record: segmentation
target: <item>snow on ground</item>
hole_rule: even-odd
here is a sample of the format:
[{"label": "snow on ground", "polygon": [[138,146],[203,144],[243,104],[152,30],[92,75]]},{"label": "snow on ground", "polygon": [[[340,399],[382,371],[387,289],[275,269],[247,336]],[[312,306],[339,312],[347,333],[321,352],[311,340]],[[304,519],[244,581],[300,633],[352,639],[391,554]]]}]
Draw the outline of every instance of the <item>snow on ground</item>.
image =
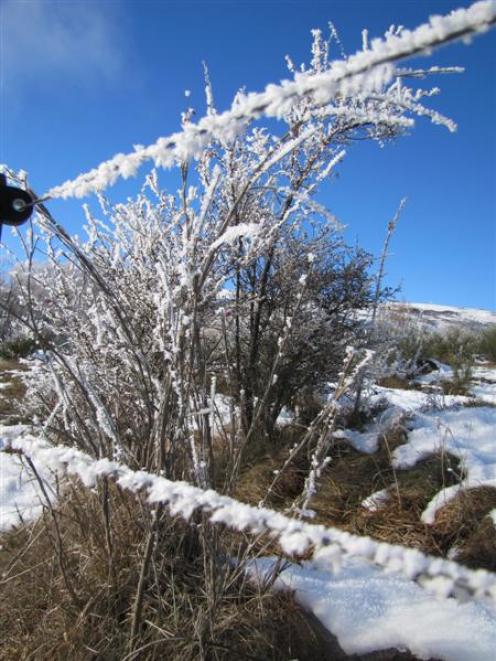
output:
[{"label": "snow on ground", "polygon": [[[479,601],[466,603],[433,595],[414,582],[389,573],[364,560],[344,558],[341,569],[335,573],[320,569],[315,562],[288,566],[277,580],[276,588],[294,590],[296,599],[316,616],[329,631],[335,635],[347,654],[360,654],[392,648],[406,649],[422,659],[434,658],[446,661],[493,661],[496,647],[496,607]],[[442,450],[459,458],[465,473],[463,483],[441,490],[428,505],[422,516],[424,523],[433,523],[438,510],[462,489],[485,485],[496,486],[496,408],[467,406],[477,398],[489,404],[496,404],[496,369],[484,366],[474,368],[474,378],[469,397],[454,396],[372,386],[370,405],[381,411],[364,431],[340,430],[334,436],[344,438],[360,451],[372,454],[377,450],[380,437],[395,426],[402,425],[409,430],[407,442],[393,450],[393,464],[398,469],[408,469],[424,458]],[[32,519],[41,512],[42,500],[38,485],[17,456],[0,452],[0,529],[6,529],[19,522],[19,518]],[[214,407],[219,424],[230,422],[231,402],[224,396],[217,394]],[[362,506],[374,511],[379,509],[390,495],[387,489],[373,494],[363,501]],[[432,386],[449,376],[449,368],[442,366],[439,370],[420,379],[418,386]],[[265,577],[274,565],[275,559],[262,558],[252,562],[250,571]],[[24,425],[0,426],[0,451],[3,441],[27,431]],[[291,412],[285,411],[279,422],[283,424],[292,420]],[[496,509],[490,515],[496,526]],[[43,474],[48,485],[51,476]]]},{"label": "snow on ground", "polygon": [[196,431],[198,429],[204,416],[209,416],[209,424],[213,424],[213,427],[216,433],[220,433],[224,428],[225,426],[230,424],[232,414],[238,415],[234,406],[232,398],[216,392],[213,402],[210,402],[208,406],[198,412],[193,421],[193,426]]},{"label": "snow on ground", "polygon": [[[275,588],[293,590],[298,602],[315,615],[328,630],[336,636],[341,647],[349,654],[360,654],[393,648],[407,649],[422,659],[436,658],[445,661],[494,661],[496,645],[496,609],[491,605],[479,602],[462,603],[450,598],[435,597],[411,581],[382,571],[365,560],[345,558],[340,570],[335,573],[321,570],[309,561],[300,565],[290,564],[276,580]],[[249,571],[260,579],[269,576],[274,566],[275,558],[260,558],[252,563]]]},{"label": "snow on ground", "polygon": [[412,467],[419,461],[439,451],[447,452],[459,458],[465,475],[462,485],[456,485],[444,489],[436,495],[422,515],[422,521],[433,524],[437,510],[454,497],[460,490],[484,485],[496,487],[496,407],[470,407],[453,410],[437,411],[416,415],[412,422],[413,428],[409,434],[407,443],[396,448],[393,453],[393,465],[398,469],[406,469]]},{"label": "snow on ground", "polygon": [[371,512],[375,512],[379,510],[389,501],[391,496],[388,488],[386,488],[375,492],[362,501],[361,506],[370,511]]},{"label": "snow on ground", "polygon": [[496,367],[478,366],[473,369],[473,384],[470,390],[471,394],[480,400],[486,403],[491,404],[496,406]]},{"label": "snow on ground", "polygon": [[[485,403],[496,405],[496,367],[479,366],[472,369],[472,384],[469,389],[469,396]],[[454,377],[454,370],[449,366],[435,360],[439,368],[425,375],[417,376],[412,382],[421,387],[428,386],[435,386],[444,381],[451,381]],[[467,400],[463,401],[461,400],[457,403],[467,403]],[[449,403],[447,399],[447,405],[454,405]]]},{"label": "snow on ground", "polygon": [[496,406],[496,383],[479,383],[471,387],[470,393],[480,401],[489,404]]},{"label": "snow on ground", "polygon": [[333,439],[344,439],[354,447],[357,451],[366,453],[367,454],[372,454],[377,451],[380,437],[384,432],[376,423],[368,425],[366,431],[361,432],[356,430],[337,430],[333,435]]},{"label": "snow on ground", "polygon": [[406,412],[410,412],[434,408],[443,409],[460,405],[466,405],[472,403],[473,398],[459,395],[445,395],[442,393],[425,393],[421,391],[412,389],[408,390],[393,388],[387,388],[375,385],[373,389],[374,393],[370,400],[371,405],[379,404],[381,400],[386,400],[390,405],[401,408]]},{"label": "snow on ground", "polygon": [[357,450],[369,454],[377,451],[381,437],[396,426],[403,423],[404,418],[420,411],[437,410],[443,410],[451,407],[467,405],[474,401],[471,397],[426,393],[416,390],[407,390],[382,387],[375,385],[369,400],[370,406],[386,405],[385,409],[369,424],[361,431],[347,429],[341,430],[334,434],[335,438],[344,438]]},{"label": "snow on ground", "polygon": [[443,381],[448,381],[452,380],[454,376],[454,372],[451,366],[436,360],[432,360],[430,361],[437,365],[437,370],[424,374],[418,376],[414,378],[413,382],[418,385],[422,386],[429,385],[435,385]]},{"label": "snow on ground", "polygon": [[[18,425],[8,426],[0,425],[0,530],[6,530],[18,524],[22,520],[26,521],[34,519],[41,514],[44,500],[38,482],[27,466],[23,463],[18,455],[8,454],[1,451],[5,441],[9,440],[23,434],[28,428],[24,425]],[[50,485],[51,481],[49,472],[45,470],[41,475],[49,494],[52,493]]]},{"label": "snow on ground", "polygon": [[474,379],[478,379],[478,380],[496,384],[496,368],[492,367],[489,367],[481,365],[474,368],[473,373]]}]

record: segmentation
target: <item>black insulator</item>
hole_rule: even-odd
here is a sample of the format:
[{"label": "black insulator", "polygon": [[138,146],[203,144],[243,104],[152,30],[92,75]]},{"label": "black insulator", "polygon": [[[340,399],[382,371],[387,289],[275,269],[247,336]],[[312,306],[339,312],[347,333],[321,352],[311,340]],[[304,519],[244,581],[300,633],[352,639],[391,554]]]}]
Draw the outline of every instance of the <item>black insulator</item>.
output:
[{"label": "black insulator", "polygon": [[26,191],[13,186],[7,185],[7,181],[4,174],[0,174],[0,223],[13,226],[21,225],[29,219],[33,211],[34,205],[34,198]]}]

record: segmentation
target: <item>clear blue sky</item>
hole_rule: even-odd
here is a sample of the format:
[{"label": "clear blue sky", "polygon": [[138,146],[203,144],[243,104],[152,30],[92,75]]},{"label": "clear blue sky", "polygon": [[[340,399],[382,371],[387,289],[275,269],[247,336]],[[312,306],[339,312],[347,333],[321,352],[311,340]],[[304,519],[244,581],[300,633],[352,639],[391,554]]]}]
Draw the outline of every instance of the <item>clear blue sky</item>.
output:
[{"label": "clear blue sky", "polygon": [[[218,109],[226,110],[240,85],[252,92],[288,76],[283,59],[287,52],[295,62],[309,61],[310,30],[333,21],[348,55],[360,48],[362,28],[368,28],[370,36],[380,36],[391,23],[414,27],[431,15],[471,4],[466,0],[248,0],[204,0],[173,2],[166,0],[90,1],[0,0],[0,70],[0,162],[29,172],[34,189],[41,192],[137,144],[147,144],[178,129],[180,112],[188,105],[196,107],[200,117],[204,112],[202,59],[208,63]],[[471,45],[453,44],[420,61],[424,65],[463,65],[467,73],[431,79],[443,92],[430,104],[460,124],[456,135],[420,120],[412,134],[384,148],[364,143],[353,145],[340,169],[340,176],[325,195],[325,203],[347,226],[347,239],[379,253],[386,224],[404,195],[409,199],[396,234],[387,268],[389,284],[402,286],[401,299],[496,309],[496,30],[475,39]],[[48,205],[60,221],[73,232],[81,231],[80,203],[56,201]],[[114,199],[129,189],[118,186],[110,192]],[[334,44],[333,56],[340,57],[339,48]],[[193,94],[186,100],[184,93],[188,88]]]}]

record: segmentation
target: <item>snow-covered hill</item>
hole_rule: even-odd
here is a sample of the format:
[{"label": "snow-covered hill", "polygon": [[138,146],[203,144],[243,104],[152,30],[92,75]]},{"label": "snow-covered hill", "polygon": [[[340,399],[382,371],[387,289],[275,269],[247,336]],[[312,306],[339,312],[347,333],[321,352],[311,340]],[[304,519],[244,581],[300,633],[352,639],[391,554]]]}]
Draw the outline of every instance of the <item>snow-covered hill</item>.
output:
[{"label": "snow-covered hill", "polygon": [[399,303],[394,302],[387,305],[385,309],[395,315],[403,315],[408,318],[421,324],[427,329],[440,332],[454,328],[470,331],[476,331],[481,330],[490,325],[496,325],[496,312],[488,310],[472,308],[457,307],[424,303]]}]

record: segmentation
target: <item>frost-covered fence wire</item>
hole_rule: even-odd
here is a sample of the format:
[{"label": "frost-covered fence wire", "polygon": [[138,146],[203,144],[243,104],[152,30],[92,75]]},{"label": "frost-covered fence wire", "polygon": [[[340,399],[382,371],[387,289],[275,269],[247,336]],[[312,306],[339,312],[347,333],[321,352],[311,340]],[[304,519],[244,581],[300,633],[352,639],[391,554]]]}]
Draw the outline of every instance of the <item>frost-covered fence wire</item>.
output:
[{"label": "frost-covered fence wire", "polygon": [[243,132],[248,121],[263,116],[280,118],[291,108],[295,99],[310,94],[317,105],[326,104],[338,96],[378,91],[393,78],[396,72],[392,63],[430,50],[452,40],[469,38],[473,33],[485,31],[496,22],[496,0],[482,0],[465,9],[456,10],[445,16],[432,16],[430,21],[413,30],[404,30],[399,34],[390,34],[385,40],[375,39],[362,50],[345,60],[337,61],[326,71],[319,73],[297,73],[294,80],[268,85],[262,93],[238,94],[230,110],[219,114],[211,112],[196,124],[188,123],[182,131],[159,139],[148,147],[137,147],[133,153],[117,155],[92,170],[49,190],[42,198],[60,198],[83,197],[114,184],[119,177],[128,178],[135,175],[139,167],[145,162],[151,160],[158,166],[169,168],[178,163],[185,162],[198,156],[211,140],[229,140]]},{"label": "frost-covered fence wire", "polygon": [[134,471],[122,464],[106,459],[95,460],[79,450],[65,446],[53,446],[31,435],[27,434],[2,443],[0,450],[16,452],[29,457],[35,466],[42,466],[61,474],[67,473],[78,477],[87,487],[94,487],[99,477],[113,477],[119,486],[133,493],[146,492],[149,504],[165,504],[172,515],[189,520],[195,511],[210,513],[210,523],[223,524],[234,530],[268,534],[278,541],[284,553],[300,555],[312,550],[314,563],[321,568],[339,569],[342,557],[349,556],[367,559],[389,571],[399,573],[441,596],[454,596],[461,599],[471,598],[496,600],[496,574],[483,570],[470,570],[452,561],[426,555],[415,549],[375,541],[368,537],[354,535],[335,528],[312,524],[293,519],[271,509],[251,506],[212,490],[204,490],[184,482],[171,480],[143,471]]}]

